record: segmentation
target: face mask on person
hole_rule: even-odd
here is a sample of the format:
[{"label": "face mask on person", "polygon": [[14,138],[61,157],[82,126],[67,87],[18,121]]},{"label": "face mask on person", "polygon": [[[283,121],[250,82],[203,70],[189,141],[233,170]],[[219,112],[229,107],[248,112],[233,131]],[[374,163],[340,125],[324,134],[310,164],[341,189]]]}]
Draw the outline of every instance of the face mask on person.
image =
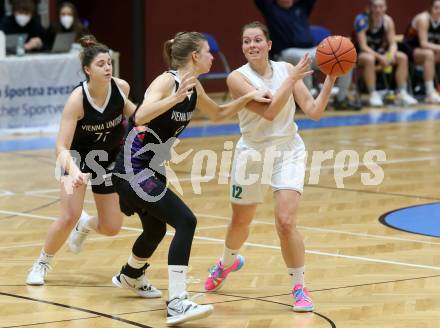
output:
[{"label": "face mask on person", "polygon": [[74,19],[72,15],[62,15],[60,18],[60,22],[62,26],[66,29],[70,29],[73,24]]},{"label": "face mask on person", "polygon": [[15,14],[15,19],[18,25],[22,27],[26,26],[29,22],[31,20],[31,16],[30,15],[22,14],[17,14],[16,16]]}]

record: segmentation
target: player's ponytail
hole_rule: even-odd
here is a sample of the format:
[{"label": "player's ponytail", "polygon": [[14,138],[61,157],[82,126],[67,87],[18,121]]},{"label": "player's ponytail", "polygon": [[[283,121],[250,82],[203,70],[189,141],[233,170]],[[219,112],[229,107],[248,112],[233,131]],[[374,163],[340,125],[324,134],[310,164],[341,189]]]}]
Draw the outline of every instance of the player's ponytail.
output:
[{"label": "player's ponytail", "polygon": [[194,51],[200,51],[203,41],[207,41],[207,38],[202,34],[198,32],[177,32],[174,38],[165,42],[163,48],[163,52],[164,58],[169,68],[175,70],[184,65],[189,59],[189,55]]},{"label": "player's ponytail", "polygon": [[89,80],[89,77],[85,71],[84,67],[88,67],[99,53],[109,53],[109,48],[103,44],[98,42],[96,38],[92,35],[84,35],[79,41],[82,47],[82,51],[80,53],[80,58],[83,71],[86,76],[87,80]]},{"label": "player's ponytail", "polygon": [[169,68],[172,68],[172,64],[171,66],[172,60],[172,45],[174,41],[174,39],[169,40],[165,41],[163,48],[163,56],[166,63]]}]

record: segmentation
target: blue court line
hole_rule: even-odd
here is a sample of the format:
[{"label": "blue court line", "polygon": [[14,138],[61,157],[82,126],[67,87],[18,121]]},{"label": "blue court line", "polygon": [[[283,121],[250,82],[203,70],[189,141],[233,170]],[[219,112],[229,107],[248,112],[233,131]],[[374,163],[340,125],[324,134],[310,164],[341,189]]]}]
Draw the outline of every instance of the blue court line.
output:
[{"label": "blue court line", "polygon": [[429,236],[436,237],[440,237],[440,203],[423,204],[399,209],[386,213],[379,218],[380,222],[391,228],[407,232]]},{"label": "blue court line", "polygon": [[[403,111],[389,112],[372,111],[365,114],[345,116],[340,116],[324,117],[319,121],[315,121],[305,118],[295,120],[300,130],[326,128],[336,127],[384,124],[393,123],[412,122],[434,120],[440,120],[440,109],[425,110],[417,109],[407,109]],[[182,132],[181,138],[194,137],[203,137],[239,134],[240,132],[238,124],[225,124],[223,125],[215,125],[194,127],[188,128]]]},{"label": "blue court line", "polygon": [[0,141],[0,152],[7,152],[16,151],[29,150],[55,148],[55,144],[56,140],[55,137],[46,137],[44,138],[23,139],[13,140],[8,140]]},{"label": "blue court line", "polygon": [[[402,111],[388,111],[384,112],[380,111],[371,111],[365,114],[340,116],[324,117],[318,122],[305,118],[296,119],[296,122],[300,130],[339,127],[344,127],[367,125],[375,125],[393,123],[398,123],[413,122],[435,120],[440,120],[440,109],[406,109]],[[240,132],[238,124],[232,124],[210,125],[187,127],[183,132],[179,138],[213,137],[215,136],[238,135]],[[0,141],[0,152],[4,152],[28,150],[54,148],[55,144],[55,137],[46,137],[42,138],[11,140],[6,140]]]}]

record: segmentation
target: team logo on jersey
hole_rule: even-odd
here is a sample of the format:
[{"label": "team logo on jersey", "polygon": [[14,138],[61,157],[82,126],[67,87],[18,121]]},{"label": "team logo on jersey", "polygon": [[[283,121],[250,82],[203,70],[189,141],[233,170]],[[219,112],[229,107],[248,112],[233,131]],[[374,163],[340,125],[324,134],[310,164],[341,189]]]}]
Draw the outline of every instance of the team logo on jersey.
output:
[{"label": "team logo on jersey", "polygon": [[[131,154],[133,142],[138,138],[139,133],[144,136],[148,133],[155,137],[158,143],[149,143],[145,145],[131,156],[124,156],[124,160],[125,174],[117,173],[113,174],[128,181],[135,192],[144,200],[150,202],[155,202],[161,199],[165,194],[166,188],[158,192],[153,192],[156,188],[156,184],[151,182],[157,180],[155,176],[156,172],[162,175],[168,177],[174,182],[173,185],[180,194],[184,193],[176,174],[169,166],[169,161],[175,164],[177,164],[184,160],[193,150],[190,150],[183,154],[177,154],[174,150],[174,146],[180,142],[177,138],[173,137],[164,142],[160,138],[154,131],[146,126],[143,126],[142,129],[132,129],[127,136],[123,150],[125,154]],[[136,158],[147,152],[153,154],[148,166],[137,173],[134,173],[131,157]]]}]

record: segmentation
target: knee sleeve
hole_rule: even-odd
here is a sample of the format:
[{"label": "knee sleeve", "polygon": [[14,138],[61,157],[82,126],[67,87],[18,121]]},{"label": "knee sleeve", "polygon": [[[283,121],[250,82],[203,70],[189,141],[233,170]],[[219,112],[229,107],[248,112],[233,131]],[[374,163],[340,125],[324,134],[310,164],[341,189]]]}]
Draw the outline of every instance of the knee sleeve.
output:
[{"label": "knee sleeve", "polygon": [[166,233],[166,223],[157,219],[146,214],[141,214],[140,217],[142,222],[143,228],[142,234],[138,237],[133,246],[133,254],[139,257],[144,258],[149,258],[154,252],[162,240]]}]

